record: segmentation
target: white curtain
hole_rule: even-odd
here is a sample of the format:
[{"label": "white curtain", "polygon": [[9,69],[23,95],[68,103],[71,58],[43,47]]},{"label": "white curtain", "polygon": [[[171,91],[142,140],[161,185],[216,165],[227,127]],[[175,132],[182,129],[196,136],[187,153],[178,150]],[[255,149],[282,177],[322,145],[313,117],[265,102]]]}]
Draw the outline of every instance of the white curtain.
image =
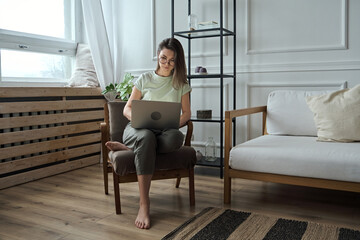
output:
[{"label": "white curtain", "polygon": [[92,55],[95,68],[101,89],[105,89],[108,84],[118,82],[120,78],[121,71],[120,70],[120,65],[118,61],[119,57],[119,27],[118,14],[116,14],[116,9],[119,9],[119,0],[82,0],[82,4],[85,26],[88,41]]}]

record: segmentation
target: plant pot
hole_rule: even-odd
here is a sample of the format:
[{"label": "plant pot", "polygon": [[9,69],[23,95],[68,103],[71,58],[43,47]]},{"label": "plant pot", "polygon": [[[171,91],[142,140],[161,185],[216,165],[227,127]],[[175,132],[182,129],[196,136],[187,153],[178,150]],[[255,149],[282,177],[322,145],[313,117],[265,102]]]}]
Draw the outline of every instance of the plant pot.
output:
[{"label": "plant pot", "polygon": [[107,100],[107,101],[111,102],[115,100],[117,95],[119,94],[115,91],[117,90],[112,90],[114,91],[110,91],[104,94],[104,96]]}]

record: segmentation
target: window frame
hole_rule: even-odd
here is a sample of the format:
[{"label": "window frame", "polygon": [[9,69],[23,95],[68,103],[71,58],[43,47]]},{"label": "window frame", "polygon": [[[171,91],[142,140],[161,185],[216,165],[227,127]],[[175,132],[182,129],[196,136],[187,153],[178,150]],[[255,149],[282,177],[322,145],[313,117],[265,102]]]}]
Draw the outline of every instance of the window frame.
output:
[{"label": "window frame", "polygon": [[[76,49],[79,42],[83,41],[83,31],[82,8],[80,0],[71,0],[67,1],[64,1],[64,5],[65,13],[72,14],[71,23],[65,23],[72,25],[71,31],[64,33],[68,36],[73,36],[71,40],[64,39],[60,38],[29,33],[9,30],[0,28],[0,49],[21,51],[26,52],[43,53],[57,55],[68,56],[72,58],[72,65],[73,65],[76,53]],[[13,85],[19,83],[32,86],[40,84],[58,85],[62,86],[66,84],[69,79],[36,78],[2,77],[1,70],[1,50],[0,52],[0,86]],[[68,71],[72,70],[71,66]]]}]

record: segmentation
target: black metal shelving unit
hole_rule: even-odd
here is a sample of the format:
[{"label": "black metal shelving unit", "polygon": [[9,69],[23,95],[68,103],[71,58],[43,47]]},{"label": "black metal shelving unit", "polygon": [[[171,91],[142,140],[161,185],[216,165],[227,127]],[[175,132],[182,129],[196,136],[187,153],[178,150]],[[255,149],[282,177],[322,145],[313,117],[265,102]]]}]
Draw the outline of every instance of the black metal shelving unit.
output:
[{"label": "black metal shelving unit", "polygon": [[[213,167],[220,167],[220,178],[223,178],[223,153],[224,141],[223,137],[224,119],[224,111],[223,106],[224,100],[223,87],[225,78],[233,78],[233,109],[236,109],[236,0],[233,0],[233,31],[224,28],[223,17],[223,0],[219,0],[220,6],[220,14],[219,27],[206,29],[182,31],[175,31],[174,26],[174,0],[171,0],[171,27],[172,37],[179,37],[188,39],[188,75],[187,77],[191,86],[191,81],[197,79],[219,79],[220,97],[220,117],[214,117],[210,119],[202,119],[192,118],[192,122],[208,122],[217,123],[221,126],[219,127],[220,135],[220,156],[215,162],[209,162],[202,159],[196,163],[197,165]],[[219,48],[220,54],[220,58],[219,67],[220,71],[218,74],[198,75],[191,75],[191,41],[196,39],[211,38],[215,37],[220,38],[220,44]],[[224,46],[224,37],[233,37],[233,74],[224,74],[224,58],[223,54]],[[188,0],[188,15],[191,15],[191,0]],[[235,146],[235,123],[234,121],[233,134],[233,143]]]}]

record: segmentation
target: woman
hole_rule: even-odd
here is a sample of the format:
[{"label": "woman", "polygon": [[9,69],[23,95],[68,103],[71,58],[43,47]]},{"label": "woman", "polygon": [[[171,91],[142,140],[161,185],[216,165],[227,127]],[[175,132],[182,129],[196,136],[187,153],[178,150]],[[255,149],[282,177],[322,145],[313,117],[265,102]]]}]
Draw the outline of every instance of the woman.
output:
[{"label": "woman", "polygon": [[[159,44],[157,54],[157,66],[156,70],[142,74],[135,83],[130,97],[124,108],[123,114],[131,121],[131,105],[133,100],[147,100],[177,102],[181,102],[182,108],[182,112],[180,118],[180,127],[186,124],[191,115],[189,97],[191,89],[187,81],[186,72],[186,67],[184,53],[181,43],[176,38],[169,38],[164,40]],[[135,154],[135,164],[137,173],[140,199],[138,214],[134,224],[139,228],[144,229],[150,228],[150,204],[149,193],[152,177],[155,167],[155,163],[156,153],[163,153],[175,151],[182,146],[184,135],[177,129],[160,130],[146,129],[139,129],[131,128],[131,122],[124,129],[123,140],[124,144],[117,142],[107,142],[106,146],[113,151],[128,149],[132,149]]]}]

